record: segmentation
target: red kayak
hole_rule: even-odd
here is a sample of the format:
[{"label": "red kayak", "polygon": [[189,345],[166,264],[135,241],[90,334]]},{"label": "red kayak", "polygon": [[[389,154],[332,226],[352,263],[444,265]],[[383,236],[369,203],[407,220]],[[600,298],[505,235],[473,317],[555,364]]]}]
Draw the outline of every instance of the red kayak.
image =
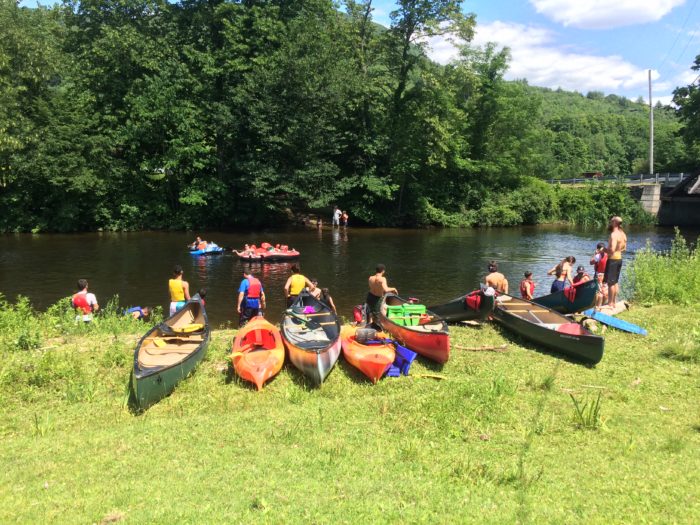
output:
[{"label": "red kayak", "polygon": [[[380,303],[378,321],[382,328],[401,344],[423,356],[439,363],[445,363],[449,360],[450,351],[449,330],[446,322],[425,309],[423,305],[415,305],[394,294],[386,294]],[[404,315],[393,315],[403,309],[410,313]],[[424,312],[420,314],[414,314],[409,311],[413,309]]]}]

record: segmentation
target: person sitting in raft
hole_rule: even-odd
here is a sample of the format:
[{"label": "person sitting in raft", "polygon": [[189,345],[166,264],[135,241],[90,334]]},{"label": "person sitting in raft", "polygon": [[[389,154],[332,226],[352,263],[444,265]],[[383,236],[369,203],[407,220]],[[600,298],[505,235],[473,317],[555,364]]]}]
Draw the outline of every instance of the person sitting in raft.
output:
[{"label": "person sitting in raft", "polygon": [[558,264],[547,272],[547,275],[555,275],[555,280],[552,284],[550,291],[551,294],[559,291],[563,291],[567,286],[567,282],[573,285],[573,281],[571,276],[573,265],[576,261],[575,257],[569,255]]},{"label": "person sitting in raft", "polygon": [[485,284],[493,288],[500,294],[508,294],[509,284],[507,280],[504,275],[498,271],[498,265],[496,261],[492,261],[488,264],[488,268],[489,274],[485,278]]},{"label": "person sitting in raft", "polygon": [[532,272],[527,270],[524,274],[524,278],[520,284],[520,289],[521,297],[526,300],[532,301],[534,297],[534,292],[536,285],[532,277]]},{"label": "person sitting in raft", "polygon": [[195,250],[205,250],[208,244],[208,241],[200,239],[202,238],[198,236],[197,236],[195,241],[190,245],[190,249],[194,251]]},{"label": "person sitting in raft", "polygon": [[84,322],[91,322],[93,319],[93,313],[100,309],[95,295],[88,292],[88,281],[85,279],[79,279],[77,283],[78,292],[73,295],[71,301],[72,306],[76,309],[77,315],[76,320],[81,320]]},{"label": "person sitting in raft", "polygon": [[292,275],[287,280],[284,286],[284,290],[287,301],[287,307],[291,306],[301,291],[305,288],[311,289],[314,285],[305,276],[300,273],[300,269],[298,265],[294,264],[291,268]]},{"label": "person sitting in raft", "polygon": [[243,270],[243,279],[239,287],[239,291],[237,303],[237,311],[239,315],[239,328],[243,326],[254,317],[260,314],[265,307],[265,294],[261,283],[249,270]]},{"label": "person sitting in raft", "polygon": [[586,272],[584,266],[580,265],[577,269],[577,273],[573,278],[573,284],[576,285],[576,284],[586,282],[591,280],[591,278]]},{"label": "person sitting in raft", "polygon": [[179,265],[175,265],[173,272],[173,276],[169,281],[170,306],[169,311],[170,316],[174,315],[175,313],[185,305],[186,301],[190,300],[189,287],[189,283],[183,280],[183,268]]},{"label": "person sitting in raft", "polygon": [[388,286],[385,274],[385,264],[377,264],[374,275],[370,276],[368,280],[369,290],[366,299],[366,310],[369,315],[371,323],[375,323],[379,312],[378,310],[381,298],[387,293],[399,294],[396,288]]}]

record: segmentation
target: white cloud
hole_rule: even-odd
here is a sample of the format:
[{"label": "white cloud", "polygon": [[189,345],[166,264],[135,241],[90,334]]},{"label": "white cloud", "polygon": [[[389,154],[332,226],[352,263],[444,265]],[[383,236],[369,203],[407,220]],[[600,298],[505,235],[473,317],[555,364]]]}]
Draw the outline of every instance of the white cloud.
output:
[{"label": "white cloud", "polygon": [[[592,90],[621,93],[631,91],[641,91],[647,82],[647,70],[629,62],[619,55],[600,56],[578,52],[557,44],[556,34],[547,29],[497,21],[477,26],[473,44],[483,45],[489,42],[495,42],[500,46],[510,47],[512,59],[506,79],[527,79],[530,84],[555,89],[559,87],[584,93]],[[429,39],[429,56],[434,60],[443,64],[458,57],[458,51],[444,37]],[[655,80],[660,76],[654,70],[651,77]]]},{"label": "white cloud", "polygon": [[585,29],[609,29],[618,27],[642,24],[657,21],[676,7],[684,4],[686,0],[529,0],[537,12],[565,26],[570,26]]}]

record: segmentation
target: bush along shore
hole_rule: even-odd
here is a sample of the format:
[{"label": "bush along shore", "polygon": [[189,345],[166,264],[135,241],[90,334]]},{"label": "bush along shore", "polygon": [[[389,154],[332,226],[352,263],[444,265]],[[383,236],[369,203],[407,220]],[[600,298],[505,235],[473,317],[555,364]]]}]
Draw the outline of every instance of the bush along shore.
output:
[{"label": "bush along shore", "polygon": [[[541,350],[494,325],[451,328],[453,357],[442,367],[419,358],[408,377],[382,379],[375,387],[342,359],[321,389],[312,389],[290,364],[259,393],[230,372],[227,358],[234,330],[215,331],[207,356],[193,375],[179,384],[175,392],[139,416],[130,410],[128,385],[134,346],[147,326],[122,316],[114,305],[93,325],[76,324],[65,300],[43,313],[35,313],[25,299],[0,307],[1,360],[0,370],[1,435],[0,522],[123,523],[243,521],[268,522],[593,522],[693,522],[700,512],[696,491],[700,469],[700,417],[697,411],[698,373],[700,369],[700,315],[670,292],[651,296],[641,289],[647,272],[660,272],[675,260],[697,261],[695,250],[676,243],[669,254],[645,253],[634,264],[637,301],[623,317],[648,329],[648,338],[607,330],[605,358],[595,367],[586,367]],[[506,344],[505,352],[477,351]],[[682,296],[697,304],[697,297]]]}]

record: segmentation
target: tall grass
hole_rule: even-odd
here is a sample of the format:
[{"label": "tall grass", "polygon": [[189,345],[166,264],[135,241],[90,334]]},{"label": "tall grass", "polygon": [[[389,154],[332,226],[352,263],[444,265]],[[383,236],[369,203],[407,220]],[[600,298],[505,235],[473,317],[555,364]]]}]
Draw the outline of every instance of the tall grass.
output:
[{"label": "tall grass", "polygon": [[700,303],[700,252],[697,246],[689,245],[677,227],[670,251],[665,252],[655,251],[651,246],[649,241],[644,249],[638,252],[632,264],[631,272],[634,283],[634,295],[635,299],[642,302],[669,303],[686,305]]},{"label": "tall grass", "polygon": [[[50,345],[52,339],[70,335],[110,334],[116,337],[121,334],[143,332],[145,324],[130,317],[124,315],[123,308],[119,306],[119,298],[115,295],[95,316],[93,322],[87,323],[76,321],[76,314],[70,303],[70,298],[63,298],[48,308],[46,312],[39,312],[34,309],[27,298],[20,296],[14,304],[10,303],[0,293],[0,348],[6,351],[27,351],[34,350]],[[156,308],[148,323],[158,322],[162,317],[162,309]]]}]

